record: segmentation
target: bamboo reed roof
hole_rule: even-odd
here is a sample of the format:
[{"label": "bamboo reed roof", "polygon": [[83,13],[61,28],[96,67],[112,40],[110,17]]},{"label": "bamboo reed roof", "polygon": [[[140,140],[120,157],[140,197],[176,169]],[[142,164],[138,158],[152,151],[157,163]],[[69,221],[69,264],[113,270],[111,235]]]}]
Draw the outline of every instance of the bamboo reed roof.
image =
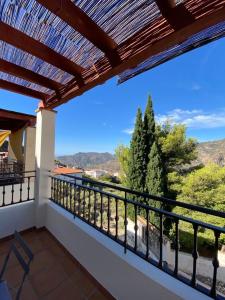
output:
[{"label": "bamboo reed roof", "polygon": [[0,0],[0,88],[23,94],[42,100],[42,105],[49,108],[53,108],[64,103],[112,77],[118,74],[120,83],[132,77],[183,53],[216,39],[225,36],[225,0],[103,0]]}]

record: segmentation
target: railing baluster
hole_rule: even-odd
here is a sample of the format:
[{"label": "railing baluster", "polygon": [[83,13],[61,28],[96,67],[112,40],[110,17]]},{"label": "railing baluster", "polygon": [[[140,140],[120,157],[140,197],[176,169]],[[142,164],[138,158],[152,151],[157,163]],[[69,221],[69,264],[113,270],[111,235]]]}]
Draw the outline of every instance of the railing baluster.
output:
[{"label": "railing baluster", "polygon": [[6,194],[5,189],[5,184],[3,187],[3,193],[2,191],[3,195],[3,201],[2,206],[5,206],[5,192]]},{"label": "railing baluster", "polygon": [[100,194],[101,200],[101,205],[100,210],[101,222],[100,220],[101,223],[100,228],[103,229],[103,194],[102,193]]},{"label": "railing baluster", "polygon": [[217,292],[216,293],[217,276],[217,270],[219,266],[218,253],[219,245],[219,241],[220,233],[216,231],[214,231],[215,241],[214,246],[214,250],[213,265],[214,270],[213,273],[213,278],[212,285],[210,293],[211,297],[216,298]]},{"label": "railing baluster", "polygon": [[27,200],[31,199],[30,198],[30,177],[28,177],[28,181],[27,192]]},{"label": "railing baluster", "polygon": [[88,202],[88,222],[90,222],[91,208],[91,190],[89,190],[89,194],[88,197],[89,195]]},{"label": "railing baluster", "polygon": [[70,181],[70,188],[69,193],[69,197],[70,201],[69,199],[70,203],[69,201],[70,205],[70,209],[69,207],[70,212],[72,212],[72,184]]},{"label": "railing baluster", "polygon": [[94,191],[94,224],[96,227],[96,221],[97,207],[96,203],[97,201],[96,197],[97,197],[96,191]]},{"label": "railing baluster", "polygon": [[11,195],[11,204],[15,203],[14,202],[14,184],[12,184]]},{"label": "railing baluster", "polygon": [[124,238],[124,253],[126,253],[127,249],[127,227],[128,223],[127,218],[127,202],[126,193],[125,193],[124,208],[125,209],[124,224],[125,228],[124,226],[125,233]]},{"label": "railing baluster", "polygon": [[[53,183],[54,179],[55,178],[51,177],[51,197],[50,195],[51,199],[53,199]],[[54,200],[55,200],[55,199],[54,198]]]},{"label": "railing baluster", "polygon": [[196,268],[198,256],[197,245],[197,240],[198,226],[195,224],[193,224],[194,234],[194,239],[192,255],[193,259],[193,270],[191,282],[192,287],[195,287],[196,283],[196,269],[198,268]]},{"label": "railing baluster", "polygon": [[77,193],[76,195],[77,191],[77,188],[75,183],[73,183],[73,188],[74,192],[73,197],[73,207],[74,219],[76,216],[76,197]]},{"label": "railing baluster", "polygon": [[163,252],[163,217],[161,212],[159,217],[160,223],[160,235],[159,239],[160,249],[160,254],[158,266],[160,268],[162,268]]},{"label": "railing baluster", "polygon": [[58,203],[60,206],[61,202],[61,181],[62,180],[58,179]]},{"label": "railing baluster", "polygon": [[178,271],[178,266],[179,250],[179,220],[177,219],[175,219],[175,260],[174,275],[175,276],[177,277]]},{"label": "railing baluster", "polygon": [[134,228],[135,234],[135,241],[134,250],[137,251],[137,232],[138,228],[137,223],[137,206],[135,203],[134,207],[135,213],[135,224]]},{"label": "railing baluster", "polygon": [[117,240],[118,238],[118,219],[119,221],[118,212],[118,200],[116,197],[115,201],[116,199],[116,214],[115,218],[116,224],[116,231],[115,236]]},{"label": "railing baluster", "polygon": [[81,198],[81,194],[83,190],[80,186],[79,188],[78,193],[78,199],[79,203],[78,201],[79,206],[78,204],[78,211],[80,217],[81,214],[81,205],[82,199]]},{"label": "railing baluster", "polygon": [[108,195],[107,200],[108,198],[108,203],[107,218],[108,224],[107,233],[110,234],[110,215],[111,217],[110,208],[110,198]]},{"label": "railing baluster", "polygon": [[146,224],[147,222],[146,231],[146,259],[149,259],[149,209],[146,209]]},{"label": "railing baluster", "polygon": [[85,219],[85,210],[86,202],[86,198],[85,191],[86,191],[84,188],[83,195],[83,216]]}]

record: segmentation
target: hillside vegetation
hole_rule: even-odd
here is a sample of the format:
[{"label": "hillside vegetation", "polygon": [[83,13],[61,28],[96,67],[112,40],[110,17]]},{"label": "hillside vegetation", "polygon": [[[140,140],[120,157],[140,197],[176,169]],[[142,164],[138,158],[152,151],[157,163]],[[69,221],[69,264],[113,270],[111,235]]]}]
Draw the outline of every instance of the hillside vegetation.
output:
[{"label": "hillside vegetation", "polygon": [[[118,161],[116,157],[110,153],[106,152],[102,153],[94,152],[80,152],[73,155],[66,155],[57,157],[58,160],[64,164],[77,167],[84,168],[91,168],[102,169],[106,170],[110,172],[119,172],[120,168]],[[197,162],[199,164],[201,163],[205,165],[211,162],[216,163],[222,166],[225,166],[225,139],[219,140],[199,143],[197,146],[198,157]]]}]

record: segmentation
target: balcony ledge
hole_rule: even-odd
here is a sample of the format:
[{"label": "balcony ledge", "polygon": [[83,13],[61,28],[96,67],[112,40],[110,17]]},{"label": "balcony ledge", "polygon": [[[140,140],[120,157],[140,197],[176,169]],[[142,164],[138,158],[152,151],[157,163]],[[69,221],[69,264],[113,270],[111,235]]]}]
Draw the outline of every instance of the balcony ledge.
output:
[{"label": "balcony ledge", "polygon": [[47,209],[46,227],[63,245],[84,267],[105,289],[117,299],[149,299],[149,294],[154,299],[164,299],[170,300],[182,299],[203,300],[212,299],[195,290],[151,265],[129,251],[125,254],[123,248],[112,240],[77,218],[76,219],[68,212],[57,205],[49,201]]}]

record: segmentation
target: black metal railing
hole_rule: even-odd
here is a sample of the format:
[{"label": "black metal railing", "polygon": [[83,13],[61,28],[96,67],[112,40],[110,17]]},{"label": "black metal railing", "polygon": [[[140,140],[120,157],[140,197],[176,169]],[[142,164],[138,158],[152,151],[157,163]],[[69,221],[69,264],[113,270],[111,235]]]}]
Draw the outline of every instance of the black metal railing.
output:
[{"label": "black metal railing", "polygon": [[34,191],[35,175],[35,171],[25,171],[27,172],[13,173],[8,173],[8,175],[3,177],[0,177],[0,208],[18,203],[34,200]]},{"label": "black metal railing", "polygon": [[9,162],[8,160],[0,160],[0,177],[7,176],[10,172],[10,174],[14,173],[18,174],[24,171],[24,164],[20,162],[14,161]]},{"label": "black metal railing", "polygon": [[[85,222],[123,246],[125,252],[129,250],[150,263],[192,287],[216,299],[225,299],[223,296],[223,290],[217,288],[217,273],[219,266],[218,256],[220,236],[225,234],[225,229],[214,225],[187,217],[164,209],[160,209],[150,205],[143,204],[135,200],[134,195],[139,201],[140,198],[158,201],[165,203],[174,207],[178,206],[203,213],[223,218],[225,218],[225,213],[206,208],[164,198],[129,190],[129,189],[88,179],[68,175],[68,180],[65,180],[65,174],[64,177],[56,176],[51,176],[51,195],[50,200],[54,202]],[[210,231],[214,237],[212,256],[212,268],[213,272],[210,283],[201,282],[197,275],[198,253],[198,243],[199,231]],[[179,270],[179,244],[180,234],[179,225],[183,222],[194,229],[191,243],[193,244],[192,255],[192,261],[193,265],[191,274],[187,274]],[[167,260],[164,255],[165,250],[164,245],[166,238],[164,234],[164,223],[165,219],[171,220],[174,232],[173,248],[174,258],[173,263],[168,264]],[[158,219],[158,243],[157,249],[158,255],[152,254],[156,251],[151,251],[151,239],[152,235],[151,226],[153,217]],[[138,224],[140,217],[145,224],[144,237],[145,243],[142,242],[143,238],[140,234]],[[110,192],[106,189],[123,192],[122,196]]]}]

